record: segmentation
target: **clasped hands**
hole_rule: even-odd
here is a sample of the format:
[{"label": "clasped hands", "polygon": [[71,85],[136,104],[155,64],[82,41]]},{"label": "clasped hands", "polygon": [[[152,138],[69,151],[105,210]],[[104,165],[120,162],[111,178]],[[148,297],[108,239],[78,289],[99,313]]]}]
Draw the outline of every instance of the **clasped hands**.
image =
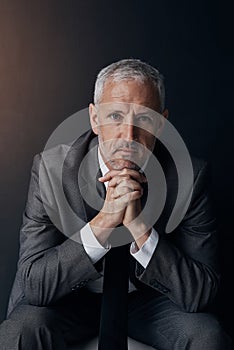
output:
[{"label": "clasped hands", "polygon": [[109,181],[106,196],[102,210],[98,214],[90,223],[91,228],[100,243],[104,245],[113,229],[120,224],[123,224],[129,230],[133,237],[138,248],[142,246],[148,237],[150,233],[141,214],[141,203],[140,199],[143,194],[143,190],[141,184],[147,181],[146,177],[141,173],[136,170],[125,168],[121,170],[111,170],[104,176],[98,179],[101,182]]}]

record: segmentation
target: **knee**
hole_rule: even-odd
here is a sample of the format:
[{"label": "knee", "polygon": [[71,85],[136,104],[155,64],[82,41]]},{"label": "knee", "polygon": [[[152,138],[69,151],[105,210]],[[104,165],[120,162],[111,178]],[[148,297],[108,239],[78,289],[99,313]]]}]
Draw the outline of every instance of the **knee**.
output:
[{"label": "knee", "polygon": [[0,349],[32,349],[30,348],[39,349],[51,349],[52,347],[58,349],[64,349],[65,346],[63,337],[57,325],[55,313],[45,307],[39,307],[27,305],[20,305],[10,315],[8,319],[1,324],[0,329]]}]

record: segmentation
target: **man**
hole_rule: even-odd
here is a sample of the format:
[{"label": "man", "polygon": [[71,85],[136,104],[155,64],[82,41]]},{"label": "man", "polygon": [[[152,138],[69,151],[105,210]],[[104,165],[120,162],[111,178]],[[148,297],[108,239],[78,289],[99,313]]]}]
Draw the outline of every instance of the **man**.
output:
[{"label": "man", "polygon": [[[156,69],[138,60],[131,59],[118,61],[103,69],[98,75],[95,87],[94,104],[90,104],[89,109],[92,132],[88,132],[73,143],[69,151],[59,146],[34,159],[29,195],[20,236],[20,254],[17,274],[10,300],[7,320],[0,326],[0,349],[65,349],[66,345],[98,334],[100,319],[103,284],[103,271],[106,258],[114,246],[120,246],[130,242],[128,235],[121,235],[120,227],[126,227],[132,240],[129,250],[132,269],[130,273],[128,300],[128,335],[157,349],[195,349],[217,350],[229,349],[228,339],[216,319],[208,310],[215,297],[219,281],[219,273],[217,265],[217,241],[214,218],[212,213],[207,189],[208,181],[206,163],[193,158],[194,184],[192,198],[190,198],[191,188],[184,195],[184,207],[187,198],[191,199],[189,206],[179,225],[166,235],[166,226],[174,206],[178,184],[175,164],[158,139],[163,131],[168,112],[164,104],[165,96],[163,78]],[[165,173],[167,188],[165,206],[154,222],[150,222],[160,200],[161,187],[157,181],[160,172],[152,173],[151,166],[153,155],[157,157]],[[70,212],[61,204],[64,198],[58,194],[59,176],[55,170],[57,164],[63,164],[62,174],[63,188],[66,199],[80,223],[79,230],[71,228]],[[152,186],[150,176],[157,184]],[[96,192],[101,195],[96,201]]]}]

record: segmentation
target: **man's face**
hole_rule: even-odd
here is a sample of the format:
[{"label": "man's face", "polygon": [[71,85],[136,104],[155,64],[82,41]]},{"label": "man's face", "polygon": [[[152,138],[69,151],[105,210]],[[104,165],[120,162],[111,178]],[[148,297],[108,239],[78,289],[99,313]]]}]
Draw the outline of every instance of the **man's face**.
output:
[{"label": "man's face", "polygon": [[156,134],[160,127],[162,118],[159,114],[160,108],[160,104],[157,91],[151,82],[140,83],[135,80],[124,80],[116,82],[110,80],[105,83],[101,100],[99,104],[95,106],[90,103],[90,118],[93,131],[98,135],[99,141],[99,147],[103,158],[109,169],[117,169],[130,168],[137,169],[141,168],[149,156],[154,147]]}]

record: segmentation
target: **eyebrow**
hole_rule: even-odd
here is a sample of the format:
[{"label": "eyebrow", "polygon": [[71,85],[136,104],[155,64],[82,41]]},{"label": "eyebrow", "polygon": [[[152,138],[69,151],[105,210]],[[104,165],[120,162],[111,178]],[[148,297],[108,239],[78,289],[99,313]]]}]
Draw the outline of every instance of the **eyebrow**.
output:
[{"label": "eyebrow", "polygon": [[[143,114],[147,115],[152,116],[155,114],[150,111],[144,110],[146,111],[140,111],[135,113],[135,116],[141,115],[145,115]],[[105,111],[109,114],[112,113],[127,113],[123,110],[118,110],[112,109],[114,110],[109,110]]]},{"label": "eyebrow", "polygon": [[115,113],[118,114],[124,114],[126,113],[122,110],[123,111],[119,110],[107,110],[106,113],[108,115]]}]

